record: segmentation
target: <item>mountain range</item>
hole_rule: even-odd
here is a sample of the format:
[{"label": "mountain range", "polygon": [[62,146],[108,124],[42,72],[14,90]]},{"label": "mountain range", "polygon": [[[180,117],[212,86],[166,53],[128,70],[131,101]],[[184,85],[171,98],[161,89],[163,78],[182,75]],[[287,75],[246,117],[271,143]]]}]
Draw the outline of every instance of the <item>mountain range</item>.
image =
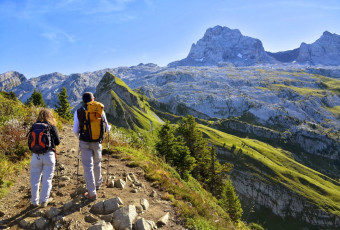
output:
[{"label": "mountain range", "polygon": [[[0,75],[0,91],[13,91],[22,102],[27,101],[34,89],[41,91],[47,105],[53,108],[57,101],[56,95],[62,87],[66,88],[71,106],[76,107],[81,100],[81,95],[87,91],[93,92],[98,100],[104,102],[109,121],[117,126],[144,132],[152,131],[163,122],[164,118],[175,121],[179,116],[194,115],[201,124],[202,131],[217,145],[220,159],[233,162],[235,166],[232,176],[237,190],[242,197],[244,203],[253,203],[257,210],[272,209],[271,213],[282,218],[296,218],[302,215],[303,222],[326,229],[330,226],[340,226],[338,211],[331,205],[317,210],[309,205],[311,198],[303,195],[299,183],[313,188],[311,193],[333,194],[333,186],[339,186],[338,182],[340,169],[340,36],[326,31],[318,40],[311,44],[302,43],[297,49],[275,53],[265,51],[260,40],[242,35],[239,30],[233,30],[226,27],[217,26],[207,30],[202,39],[192,46],[188,56],[181,60],[169,63],[167,67],[160,67],[151,63],[128,67],[110,68],[96,71],[66,75],[59,73],[48,74],[29,79],[17,72],[11,71]],[[227,146],[237,142],[236,149],[246,149],[242,156],[237,152],[233,153]],[[321,184],[328,184],[326,188]]]},{"label": "mountain range", "polygon": [[229,29],[228,27],[216,26],[207,30],[202,38],[197,43],[192,45],[191,49],[187,57],[179,61],[176,61],[169,64],[170,67],[179,66],[199,66],[222,65],[232,64],[236,66],[246,66],[262,64],[281,64],[288,63],[292,64],[313,65],[336,66],[340,65],[340,36],[329,32],[325,31],[321,37],[312,44],[301,43],[300,47],[293,50],[285,51],[274,53],[265,51],[261,41],[257,39],[242,35],[238,29]]}]

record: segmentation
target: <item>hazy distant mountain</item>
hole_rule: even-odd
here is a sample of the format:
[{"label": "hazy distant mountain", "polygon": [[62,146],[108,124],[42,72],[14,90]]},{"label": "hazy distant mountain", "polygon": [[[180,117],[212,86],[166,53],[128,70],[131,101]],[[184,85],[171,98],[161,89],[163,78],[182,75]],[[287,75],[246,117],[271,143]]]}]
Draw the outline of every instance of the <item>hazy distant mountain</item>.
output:
[{"label": "hazy distant mountain", "polygon": [[275,53],[266,52],[276,59],[281,62],[295,62],[301,64],[316,65],[335,66],[340,65],[340,36],[336,34],[325,31],[321,37],[313,43],[311,44],[302,43],[299,48],[290,51],[286,51]]},{"label": "hazy distant mountain", "polygon": [[169,67],[180,66],[197,66],[218,65],[222,65],[227,63],[231,63],[237,66],[246,66],[267,63],[274,63],[277,61],[266,53],[260,40],[242,35],[240,31],[236,29],[229,29],[228,27],[217,26],[208,29],[204,35],[197,43],[192,45],[189,55],[184,59],[170,63]]}]

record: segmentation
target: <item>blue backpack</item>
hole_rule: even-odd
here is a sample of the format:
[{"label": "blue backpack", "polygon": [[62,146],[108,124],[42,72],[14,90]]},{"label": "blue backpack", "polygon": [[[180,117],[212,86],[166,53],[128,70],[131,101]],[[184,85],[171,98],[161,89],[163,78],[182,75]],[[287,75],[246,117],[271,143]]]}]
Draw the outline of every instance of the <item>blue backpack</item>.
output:
[{"label": "blue backpack", "polygon": [[50,131],[51,129],[50,125],[46,123],[36,122],[32,127],[28,134],[29,135],[28,140],[28,144],[29,148],[33,153],[40,154],[46,153],[52,146],[51,135]]}]

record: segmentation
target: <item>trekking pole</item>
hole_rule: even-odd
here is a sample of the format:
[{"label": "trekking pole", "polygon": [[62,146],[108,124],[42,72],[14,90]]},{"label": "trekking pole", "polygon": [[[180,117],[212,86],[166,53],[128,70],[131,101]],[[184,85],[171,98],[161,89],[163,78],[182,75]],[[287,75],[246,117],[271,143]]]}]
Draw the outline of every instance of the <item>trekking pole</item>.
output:
[{"label": "trekking pole", "polygon": [[106,183],[108,183],[109,179],[109,169],[110,165],[109,160],[110,162],[110,155],[109,157],[110,151],[110,131],[108,131],[108,156],[107,171],[107,178]]},{"label": "trekking pole", "polygon": [[56,164],[57,178],[57,192],[59,192],[59,168],[57,156],[57,149],[55,146],[55,152]]},{"label": "trekking pole", "polygon": [[79,144],[78,151],[77,166],[77,175],[76,188],[76,192],[78,189],[78,184],[79,170],[79,160],[80,150],[80,146]]}]

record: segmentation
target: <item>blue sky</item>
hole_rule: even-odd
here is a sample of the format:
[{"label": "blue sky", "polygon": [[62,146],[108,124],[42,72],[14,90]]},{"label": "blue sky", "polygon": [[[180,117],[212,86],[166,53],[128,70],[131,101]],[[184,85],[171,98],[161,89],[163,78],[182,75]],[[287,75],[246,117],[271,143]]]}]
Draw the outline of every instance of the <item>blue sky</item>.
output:
[{"label": "blue sky", "polygon": [[274,0],[157,0],[0,0],[0,74],[12,70],[22,73],[28,78],[54,72],[65,74],[77,73],[121,66],[130,66],[142,63],[155,63],[163,67],[173,61],[185,58],[189,52],[191,45],[202,38],[207,28],[219,25],[240,30],[243,35],[260,39],[266,51],[282,51],[297,48],[301,42],[311,43],[318,39],[325,30],[340,35],[340,1],[336,0]]}]

